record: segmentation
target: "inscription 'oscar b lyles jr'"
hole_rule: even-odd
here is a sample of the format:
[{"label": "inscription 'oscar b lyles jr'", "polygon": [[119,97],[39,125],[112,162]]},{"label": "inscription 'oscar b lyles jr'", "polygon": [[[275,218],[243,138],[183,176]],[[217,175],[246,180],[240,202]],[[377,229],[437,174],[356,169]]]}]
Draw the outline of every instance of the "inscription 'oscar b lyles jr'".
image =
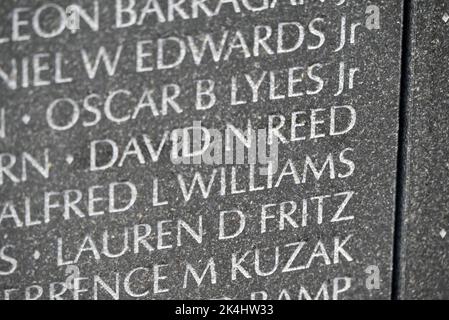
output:
[{"label": "inscription 'oscar b lyles jr'", "polygon": [[[353,1],[245,0],[189,1],[67,1],[33,3],[5,0],[0,6],[0,212],[0,299],[205,299],[228,298],[257,299],[316,299],[383,298],[390,297],[395,173],[397,142],[400,46],[402,1],[375,0],[367,4]],[[376,285],[367,286],[367,270],[376,270]]]}]

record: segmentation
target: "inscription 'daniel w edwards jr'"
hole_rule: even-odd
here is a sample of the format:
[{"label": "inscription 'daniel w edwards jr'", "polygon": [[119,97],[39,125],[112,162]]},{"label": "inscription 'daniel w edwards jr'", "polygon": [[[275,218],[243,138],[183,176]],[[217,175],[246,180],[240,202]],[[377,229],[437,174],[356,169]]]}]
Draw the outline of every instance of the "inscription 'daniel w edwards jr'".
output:
[{"label": "inscription 'daniel w edwards jr'", "polygon": [[5,0],[0,6],[0,285],[0,299],[216,299],[312,299],[387,298],[390,294],[399,81],[399,69],[402,2],[378,0],[366,4],[354,1],[246,0],[190,1],[66,1],[33,3]]}]

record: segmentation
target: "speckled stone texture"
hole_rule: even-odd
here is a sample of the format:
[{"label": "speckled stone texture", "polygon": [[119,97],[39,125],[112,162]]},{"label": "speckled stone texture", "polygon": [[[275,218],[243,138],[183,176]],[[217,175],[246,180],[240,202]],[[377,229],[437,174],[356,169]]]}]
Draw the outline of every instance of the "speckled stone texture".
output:
[{"label": "speckled stone texture", "polygon": [[[42,298],[50,298],[52,282],[72,283],[69,278],[75,269],[57,265],[58,238],[62,238],[65,261],[75,258],[87,234],[101,252],[104,234],[115,235],[110,251],[115,254],[121,252],[125,227],[129,230],[140,224],[149,224],[153,230],[147,241],[153,248],[157,247],[158,222],[172,220],[171,235],[165,236],[160,250],[149,252],[141,245],[139,254],[134,254],[133,232],[129,231],[129,251],[117,258],[109,258],[102,254],[96,260],[90,242],[76,264],[80,271],[82,290],[79,299],[110,299],[118,286],[121,299],[130,299],[127,277],[133,293],[140,293],[140,299],[200,299],[231,298],[250,299],[252,293],[264,291],[269,299],[287,298],[296,299],[305,289],[312,298],[367,299],[390,299],[391,288],[399,100],[402,0],[347,1],[339,7],[336,1],[304,1],[305,5],[294,8],[284,4],[272,9],[253,13],[246,11],[236,14],[229,7],[218,16],[161,23],[149,22],[137,27],[119,30],[112,28],[114,17],[112,1],[100,1],[102,22],[101,32],[66,33],[51,40],[35,38],[28,42],[0,45],[0,62],[41,52],[64,52],[64,71],[74,79],[72,83],[7,90],[2,83],[0,91],[1,106],[7,110],[7,138],[0,140],[0,151],[19,155],[25,151],[42,158],[44,148],[50,148],[51,170],[49,179],[44,179],[33,170],[29,180],[15,185],[8,181],[0,186],[0,203],[13,202],[17,204],[20,218],[24,219],[24,198],[29,196],[34,219],[43,221],[43,192],[77,189],[83,192],[80,208],[86,213],[88,187],[107,186],[97,191],[100,197],[108,198],[107,185],[114,182],[132,182],[138,188],[138,198],[131,209],[119,214],[109,213],[108,201],[96,201],[96,209],[106,214],[79,219],[74,213],[65,221],[61,207],[52,210],[50,222],[28,227],[15,227],[13,219],[6,219],[0,226],[0,247],[10,246],[3,253],[18,260],[17,268],[12,275],[0,276],[0,298],[4,299],[8,288],[12,299],[24,299],[27,293],[38,296],[39,288],[26,289],[34,285],[42,287]],[[328,116],[331,106],[351,105],[356,111],[357,117],[354,128],[348,134],[288,143],[280,147],[279,169],[274,178],[274,185],[289,158],[295,164],[301,180],[306,157],[322,165],[330,153],[335,163],[335,176],[327,170],[318,181],[309,170],[307,181],[296,183],[292,174],[286,175],[279,186],[267,190],[265,177],[257,177],[256,184],[266,190],[249,192],[249,170],[243,166],[238,171],[238,189],[245,188],[246,192],[231,194],[231,168],[227,166],[227,195],[222,197],[218,183],[213,186],[210,197],[204,199],[198,192],[186,203],[178,184],[178,174],[191,179],[196,171],[203,172],[208,180],[214,167],[205,165],[172,165],[169,145],[163,149],[160,162],[152,163],[148,152],[144,153],[145,165],[136,156],[130,157],[122,166],[95,172],[89,171],[89,146],[92,140],[113,139],[119,144],[121,154],[132,137],[136,136],[141,147],[145,145],[141,135],[146,133],[155,141],[161,141],[163,131],[190,126],[194,120],[201,120],[204,126],[222,130],[227,122],[244,129],[250,119],[255,128],[266,128],[269,115],[281,114],[286,116],[286,125],[291,124],[291,113],[322,108]],[[276,29],[279,22],[300,22],[307,32],[302,47],[291,53],[244,58],[241,53],[235,53],[226,61],[214,62],[208,54],[208,61],[196,67],[190,57],[178,68],[136,74],[133,54],[137,40],[194,36],[210,31],[220,38],[224,30],[239,31],[253,43],[254,25],[269,25]],[[117,109],[126,114],[126,108],[137,104],[144,89],[172,83],[178,83],[183,91],[179,100],[185,111],[176,115],[171,108],[166,116],[154,117],[147,110],[134,120],[119,124],[104,120],[93,126],[83,127],[81,123],[95,120],[94,114],[83,112],[79,124],[61,133],[50,129],[45,119],[49,104],[57,98],[70,97],[79,102],[90,93],[104,94],[119,89],[128,89],[134,94]],[[285,69],[293,67],[309,67],[315,64],[322,64],[315,72],[324,80],[320,93],[270,101],[268,82],[264,82],[258,102],[252,104],[248,86],[240,98],[248,100],[247,104],[230,106],[231,76],[238,75],[241,82],[244,74],[260,75],[264,70],[284,72],[277,89],[286,92]],[[419,134],[419,148],[429,147],[426,141],[436,136],[445,142],[444,131],[429,131],[445,127],[442,95],[420,90],[423,95],[435,101],[416,108],[416,124],[425,128]],[[125,46],[116,76],[110,78],[102,67],[95,80],[89,80],[83,71],[79,49],[97,50],[101,44],[112,51],[120,42]],[[218,219],[220,210],[241,210],[246,216],[246,228],[238,238],[218,241]],[[261,233],[261,211],[264,204],[279,204],[285,201],[296,202],[298,209],[292,216],[298,224],[296,229],[286,222],[281,231],[279,223],[279,205],[270,211],[276,218],[270,219],[266,233]],[[195,80],[215,79],[218,103],[209,111],[194,111]],[[181,218],[197,228],[200,215],[203,219],[204,235],[201,245],[183,231],[181,246],[176,238],[176,221]],[[184,288],[187,262],[193,265],[199,277],[212,257],[215,264],[216,280],[214,284],[208,272],[198,288],[193,276],[188,273],[188,286]],[[22,6],[37,8],[48,1],[2,0],[0,4],[1,25],[12,8]],[[443,155],[436,154],[425,158],[418,157],[412,164],[419,175],[437,165],[446,165]],[[301,224],[303,200],[325,195],[323,222],[318,218],[317,199],[310,202],[307,226]],[[308,49],[321,41],[309,31],[308,24],[315,18],[324,19],[320,28],[325,33],[325,43],[317,50]],[[380,10],[380,30],[367,30],[367,5],[376,5]],[[435,66],[430,74],[440,78],[443,88],[445,77],[440,63],[445,57],[436,49],[431,52]],[[425,201],[413,201],[415,215],[428,206],[425,213],[443,215],[444,211]],[[275,263],[276,246],[279,251],[277,270],[267,276],[256,275],[255,250],[259,248],[263,255],[258,267],[269,274]],[[154,178],[159,178],[161,199],[170,203],[156,208],[151,204]],[[346,85],[343,94],[336,96],[341,61],[345,63]],[[367,287],[367,269],[379,270],[380,287]],[[233,278],[232,257],[239,259],[249,252],[243,265],[249,276],[239,271]],[[340,221],[335,215],[344,198],[328,196],[343,193],[354,193],[340,216]],[[343,16],[346,20],[346,47],[337,51]],[[425,45],[428,49],[444,44],[444,26],[436,14],[433,18],[441,31],[441,42]],[[338,278],[351,278],[350,287],[338,296]],[[341,151],[351,148],[345,155],[354,165],[354,172],[346,178],[348,162],[341,161]],[[306,76],[300,90],[314,91],[317,84]],[[348,89],[348,68],[358,68],[352,89]],[[354,44],[349,44],[351,23],[359,23]],[[126,204],[127,192],[116,197],[117,206]],[[344,247],[350,259],[333,246],[346,240]],[[10,262],[0,259],[0,270],[9,270]],[[67,299],[75,298],[70,287],[61,297]],[[437,229],[431,232],[434,246],[439,242]],[[425,87],[435,78],[417,78]],[[329,116],[320,129],[329,133]],[[58,120],[66,122],[69,115],[60,112]],[[419,225],[430,229],[431,224],[418,219]],[[445,197],[443,186],[434,186],[438,191]],[[419,199],[427,199],[428,195],[417,192]],[[305,267],[315,250],[315,257],[310,265]],[[425,41],[433,41],[425,31]],[[304,128],[311,128],[309,117]],[[347,123],[336,122],[339,129]],[[73,162],[67,160],[67,155],[73,155]],[[71,3],[65,0],[57,3],[62,5]],[[86,6],[92,1],[78,1]],[[22,121],[27,114],[31,121]],[[59,194],[55,201],[64,201]],[[111,288],[104,290],[104,282]],[[419,19],[430,19],[428,14]]]},{"label": "speckled stone texture", "polygon": [[449,26],[445,17],[449,12],[449,2],[436,0],[412,1],[412,42],[412,60],[411,93],[408,111],[409,134],[408,143],[409,154],[406,195],[407,201],[402,249],[403,249],[401,295],[403,299],[449,299],[449,236],[445,233],[449,232],[449,189],[448,185],[449,173],[449,150],[447,143],[449,132],[449,86],[448,82],[449,66],[449,40],[448,36]]}]

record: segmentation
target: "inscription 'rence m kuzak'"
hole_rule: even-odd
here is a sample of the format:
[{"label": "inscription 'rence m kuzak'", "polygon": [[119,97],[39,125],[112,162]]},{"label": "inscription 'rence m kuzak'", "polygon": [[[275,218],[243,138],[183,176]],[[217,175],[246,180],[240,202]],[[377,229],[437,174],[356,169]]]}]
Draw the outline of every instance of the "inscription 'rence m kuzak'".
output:
[{"label": "inscription 'rence m kuzak'", "polygon": [[40,1],[2,0],[0,12],[0,299],[346,299],[389,298],[391,286],[399,98],[402,2],[389,0],[361,1],[265,0],[168,1]]}]

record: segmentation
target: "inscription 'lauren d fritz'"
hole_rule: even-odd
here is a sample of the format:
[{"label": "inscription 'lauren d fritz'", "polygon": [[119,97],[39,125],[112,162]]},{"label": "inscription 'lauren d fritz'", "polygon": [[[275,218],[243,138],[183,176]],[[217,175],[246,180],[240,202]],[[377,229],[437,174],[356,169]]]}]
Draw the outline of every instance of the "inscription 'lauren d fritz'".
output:
[{"label": "inscription 'lauren d fritz'", "polygon": [[[394,189],[397,149],[397,98],[399,94],[402,4],[398,1],[373,0],[369,3],[341,0],[142,0],[42,1],[31,3],[3,0],[0,6],[0,279],[0,299],[182,299],[249,298],[306,299],[381,298],[390,297],[391,261],[393,231]],[[380,288],[368,288],[362,278],[366,267],[375,265],[383,274]]]}]

